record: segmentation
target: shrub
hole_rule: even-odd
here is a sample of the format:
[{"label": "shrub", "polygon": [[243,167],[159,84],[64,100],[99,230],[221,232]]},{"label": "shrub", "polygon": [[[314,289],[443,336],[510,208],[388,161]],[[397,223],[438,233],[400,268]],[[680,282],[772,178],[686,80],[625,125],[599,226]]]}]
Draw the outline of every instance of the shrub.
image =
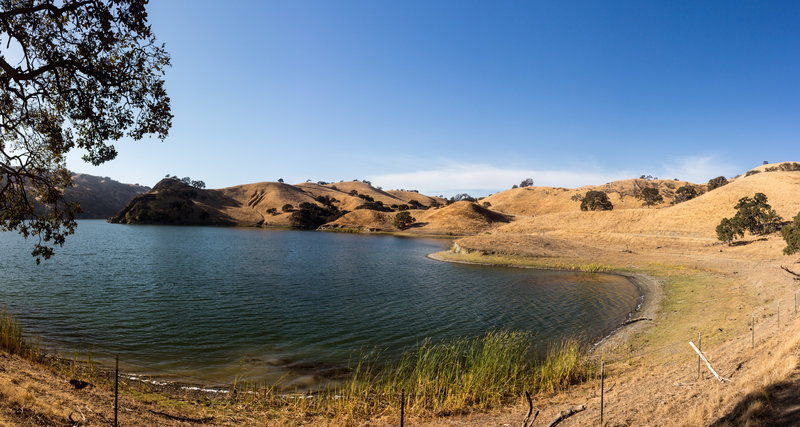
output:
[{"label": "shrub", "polygon": [[762,193],[756,193],[753,198],[747,197],[741,198],[735,206],[737,212],[733,218],[724,218],[716,228],[718,239],[729,244],[738,236],[740,238],[744,236],[744,232],[747,231],[754,235],[763,235],[775,232],[778,228],[781,219],[767,202],[767,196]]},{"label": "shrub", "polygon": [[581,200],[581,204],[580,207],[581,211],[613,210],[613,206],[606,193],[601,191],[591,190],[586,193]]},{"label": "shrub", "polygon": [[482,203],[483,207],[487,208],[491,207],[491,203],[487,201],[486,201]]},{"label": "shrub", "polygon": [[475,202],[476,200],[475,198],[466,193],[461,193],[454,196],[449,200],[449,204],[452,203],[460,201],[464,201]]},{"label": "shrub", "polygon": [[397,229],[403,230],[411,226],[417,220],[411,216],[409,212],[403,211],[396,214],[394,220],[394,224]]},{"label": "shrub", "polygon": [[725,242],[730,245],[733,240],[737,237],[741,238],[744,236],[744,232],[742,228],[737,225],[732,219],[727,218],[723,218],[716,228],[718,240]]},{"label": "shrub", "polygon": [[364,209],[380,211],[385,212],[391,212],[393,211],[390,207],[386,206],[380,201],[373,201],[369,202],[365,202],[354,209]]},{"label": "shrub", "polygon": [[270,208],[266,210],[266,213],[273,215],[278,215],[277,208]]},{"label": "shrub", "polygon": [[735,218],[743,228],[752,234],[763,235],[777,231],[778,225],[781,219],[767,202],[767,196],[762,193],[756,193],[753,198],[745,197],[740,199],[736,206],[737,212]]},{"label": "shrub", "polygon": [[419,201],[415,200],[410,200],[408,203],[409,207],[412,209],[427,209],[427,207],[421,204]]},{"label": "shrub", "polygon": [[340,211],[335,207],[324,207],[308,202],[304,202],[299,205],[299,210],[293,212],[290,219],[292,227],[303,229],[315,229],[328,222],[335,220],[345,213]]},{"label": "shrub", "polygon": [[333,207],[335,202],[336,203],[340,202],[336,199],[326,195],[327,196],[318,196],[314,199],[318,202],[324,205],[329,207]]},{"label": "shrub", "polygon": [[652,206],[658,204],[663,203],[663,196],[659,192],[658,188],[652,187],[644,187],[641,191],[637,198],[643,200],[643,205],[648,206]]},{"label": "shrub", "polygon": [[800,163],[795,162],[787,163],[783,163],[777,166],[765,168],[765,172],[784,171],[800,171]]},{"label": "shrub", "polygon": [[282,206],[281,210],[284,212],[290,212],[293,210],[293,206],[290,204],[286,204]]},{"label": "shrub", "polygon": [[723,176],[719,176],[708,181],[708,191],[711,191],[715,189],[725,185],[728,184],[728,180]]},{"label": "shrub", "polygon": [[527,178],[520,183],[519,187],[523,188],[531,186],[535,183],[534,182],[532,178]]},{"label": "shrub", "polygon": [[405,204],[402,204],[397,207],[397,209],[400,211],[404,211],[409,209],[409,205]]},{"label": "shrub", "polygon": [[800,212],[793,218],[793,222],[786,226],[785,225],[781,231],[782,236],[788,245],[783,249],[784,255],[791,255],[800,251]]},{"label": "shrub", "polygon": [[695,187],[689,184],[679,187],[676,191],[676,195],[674,203],[679,203],[687,201],[692,199],[698,196],[698,193]]}]

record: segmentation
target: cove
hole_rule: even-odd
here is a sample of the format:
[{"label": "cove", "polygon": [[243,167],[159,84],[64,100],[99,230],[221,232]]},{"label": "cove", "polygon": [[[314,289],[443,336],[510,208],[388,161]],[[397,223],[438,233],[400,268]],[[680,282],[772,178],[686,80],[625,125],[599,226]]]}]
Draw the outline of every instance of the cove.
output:
[{"label": "cove", "polygon": [[110,360],[118,353],[124,368],[141,374],[205,384],[225,384],[238,377],[270,381],[338,371],[361,353],[378,348],[389,358],[429,337],[436,340],[479,336],[493,329],[531,331],[541,349],[550,341],[577,336],[587,340],[600,338],[619,325],[641,300],[637,287],[625,277],[609,274],[549,271],[445,263],[425,258],[428,254],[446,249],[450,240],[247,228],[121,225],[86,219],[53,258],[37,266],[29,253],[33,244],[12,233],[0,233],[4,262],[0,269],[0,303],[16,314],[28,332],[37,334],[46,349],[63,353],[88,352],[97,360]]}]

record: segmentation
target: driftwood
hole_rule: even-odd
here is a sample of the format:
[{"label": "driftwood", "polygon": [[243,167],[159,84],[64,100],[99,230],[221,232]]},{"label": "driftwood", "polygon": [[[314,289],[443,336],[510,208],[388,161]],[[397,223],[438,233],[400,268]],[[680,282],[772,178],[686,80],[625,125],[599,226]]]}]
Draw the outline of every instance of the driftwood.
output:
[{"label": "driftwood", "polygon": [[151,409],[150,412],[157,415],[163,416],[167,418],[179,421],[195,423],[205,423],[213,421],[215,417],[196,418],[192,418],[173,415],[164,412],[156,411]]},{"label": "driftwood", "polygon": [[533,409],[532,401],[530,395],[528,391],[525,391],[525,395],[527,399],[529,406],[529,410],[523,422],[522,427],[532,427],[535,421],[539,414],[539,410],[538,409],[532,419],[530,419]]},{"label": "driftwood", "polygon": [[795,280],[800,280],[800,274],[797,273],[792,271],[786,267],[784,266],[780,266],[782,267],[780,268],[796,277]]},{"label": "driftwood", "polygon": [[620,324],[620,326],[624,326],[641,321],[650,321],[654,320],[651,318],[641,317],[639,318],[629,319]]},{"label": "driftwood", "polygon": [[555,426],[564,420],[573,415],[583,411],[586,409],[586,405],[579,405],[570,407],[566,410],[560,412],[558,416],[547,426],[551,427]]},{"label": "driftwood", "polygon": [[722,382],[726,381],[731,382],[731,380],[726,378],[722,377],[715,371],[710,363],[703,354],[694,344],[691,340],[689,343],[692,348],[696,351],[699,356],[705,363],[712,374],[716,377],[718,381]]}]

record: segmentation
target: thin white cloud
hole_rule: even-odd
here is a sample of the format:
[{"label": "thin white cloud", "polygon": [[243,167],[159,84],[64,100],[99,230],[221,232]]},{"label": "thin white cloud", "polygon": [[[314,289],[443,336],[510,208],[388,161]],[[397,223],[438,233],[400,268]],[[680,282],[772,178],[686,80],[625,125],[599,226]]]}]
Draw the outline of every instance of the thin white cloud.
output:
[{"label": "thin white cloud", "polygon": [[658,177],[667,179],[676,178],[696,183],[703,183],[712,178],[722,175],[727,177],[731,177],[737,174],[737,168],[720,160],[717,156],[711,155],[705,156],[690,156],[679,158],[672,162],[663,165],[663,173]]},{"label": "thin white cloud", "polygon": [[415,189],[425,194],[442,194],[447,196],[463,192],[467,192],[474,196],[480,196],[511,188],[512,184],[518,184],[526,178],[533,178],[535,186],[545,186],[573,188],[585,185],[597,185],[616,180],[629,178],[633,176],[631,172],[625,171],[604,172],[597,171],[557,170],[541,170],[518,168],[505,168],[487,164],[465,164],[449,163],[438,169],[401,173],[375,175],[368,178],[372,183],[387,189],[392,188]]}]

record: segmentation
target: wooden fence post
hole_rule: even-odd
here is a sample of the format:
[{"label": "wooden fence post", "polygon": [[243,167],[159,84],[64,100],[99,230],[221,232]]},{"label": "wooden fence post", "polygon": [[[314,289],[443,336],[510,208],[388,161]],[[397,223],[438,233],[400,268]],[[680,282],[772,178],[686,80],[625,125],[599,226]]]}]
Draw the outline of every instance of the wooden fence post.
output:
[{"label": "wooden fence post", "polygon": [[[702,361],[700,357],[698,356],[697,374],[697,378],[700,379],[701,377],[701,365]],[[702,337],[701,332],[698,332],[698,347],[702,352]]]},{"label": "wooden fence post", "polygon": [[116,355],[115,362],[115,378],[114,401],[114,427],[118,427],[118,384],[119,372],[118,368],[119,362],[119,357],[120,356]]},{"label": "wooden fence post", "polygon": [[400,427],[404,427],[404,412],[405,400],[404,393],[404,389],[405,388],[401,389],[401,397],[400,418]]},{"label": "wooden fence post", "polygon": [[601,392],[600,413],[600,427],[604,426],[603,425],[604,411],[604,362],[601,362]]}]

